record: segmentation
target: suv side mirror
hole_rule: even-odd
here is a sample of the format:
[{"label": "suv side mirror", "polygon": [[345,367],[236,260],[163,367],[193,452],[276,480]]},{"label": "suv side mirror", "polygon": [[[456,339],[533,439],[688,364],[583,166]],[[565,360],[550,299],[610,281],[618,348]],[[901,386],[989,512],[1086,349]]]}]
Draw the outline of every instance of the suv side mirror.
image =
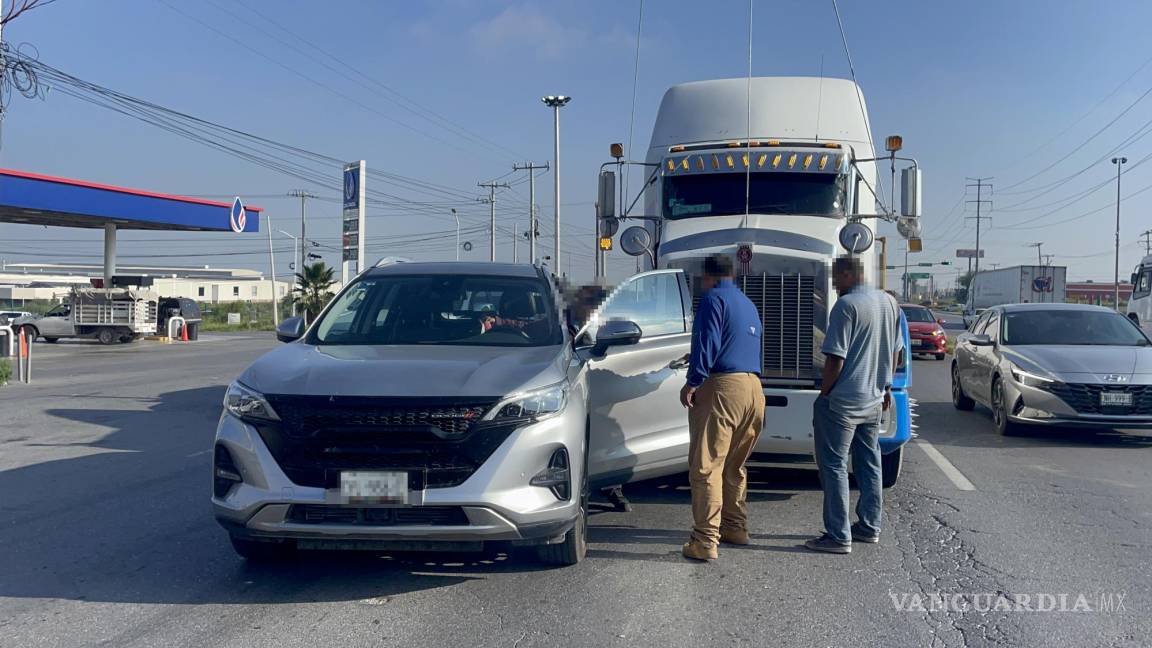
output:
[{"label": "suv side mirror", "polygon": [[290,317],[281,322],[276,329],[276,336],[279,341],[284,342],[292,342],[298,340],[304,335],[305,329],[304,322],[301,317]]},{"label": "suv side mirror", "polygon": [[945,326],[946,322],[943,318],[939,318],[935,321],[942,327]]},{"label": "suv side mirror", "polygon": [[638,343],[642,336],[642,331],[636,323],[630,321],[612,320],[603,324],[597,329],[595,344],[593,348],[593,353],[598,356],[603,355],[607,348],[613,346],[633,345]]},{"label": "suv side mirror", "polygon": [[990,347],[994,344],[990,336],[986,334],[977,334],[969,337],[968,342],[974,346],[983,347]]}]

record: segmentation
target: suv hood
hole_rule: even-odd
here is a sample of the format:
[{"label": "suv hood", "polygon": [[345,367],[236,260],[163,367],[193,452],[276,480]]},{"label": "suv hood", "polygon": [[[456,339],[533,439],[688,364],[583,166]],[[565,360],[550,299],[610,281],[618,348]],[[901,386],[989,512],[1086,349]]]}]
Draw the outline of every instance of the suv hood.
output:
[{"label": "suv hood", "polygon": [[322,345],[316,346],[291,342],[259,358],[238,379],[246,385],[265,394],[412,397],[497,397],[554,384],[565,379],[571,354],[567,346],[516,348],[507,347]]}]

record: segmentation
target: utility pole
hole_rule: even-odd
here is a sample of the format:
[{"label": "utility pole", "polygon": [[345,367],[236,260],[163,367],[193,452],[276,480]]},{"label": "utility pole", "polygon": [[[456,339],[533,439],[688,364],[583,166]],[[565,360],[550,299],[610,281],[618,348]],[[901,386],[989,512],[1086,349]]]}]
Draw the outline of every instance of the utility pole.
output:
[{"label": "utility pole", "polygon": [[1115,245],[1114,305],[1114,308],[1119,312],[1120,307],[1119,300],[1119,257],[1120,239],[1121,181],[1122,166],[1128,161],[1126,157],[1115,157],[1110,160],[1117,168],[1117,189],[1116,212]]},{"label": "utility pole", "polygon": [[289,192],[289,196],[295,197],[299,197],[301,202],[300,223],[300,233],[299,240],[300,248],[299,257],[297,263],[297,272],[302,274],[305,268],[307,251],[306,238],[306,201],[310,198],[316,198],[317,196],[301,189]]},{"label": "utility pole", "polygon": [[[992,204],[992,200],[984,200],[982,197],[984,189],[992,190],[993,186],[987,182],[993,178],[986,177],[984,178],[967,178],[967,180],[976,181],[966,185],[966,188],[977,187],[977,199],[974,201],[970,200],[965,202],[976,204],[977,215],[975,217],[976,223],[975,274],[971,276],[969,284],[970,301],[974,304],[974,289],[976,285],[976,278],[979,273],[981,253],[980,242],[980,237],[982,221],[986,219],[990,221],[992,217],[982,216],[981,210],[984,203]],[[969,216],[966,220],[974,218]]]},{"label": "utility pole", "polygon": [[1146,250],[1146,255],[1152,254],[1152,230],[1147,230],[1140,235],[1144,237],[1144,243]]},{"label": "utility pole", "polygon": [[1042,257],[1041,250],[1043,243],[1041,242],[1037,242],[1035,243],[1031,243],[1026,247],[1034,247],[1037,249],[1038,261],[1038,265],[1043,267],[1043,261]]},{"label": "utility pole", "polygon": [[278,326],[280,322],[278,307],[278,297],[276,285],[276,269],[273,249],[272,232],[271,209],[264,216],[264,224],[268,235],[269,267],[272,289],[273,327]]},{"label": "utility pole", "polygon": [[529,174],[529,226],[528,230],[529,248],[529,261],[534,264],[537,260],[536,247],[536,239],[538,235],[537,214],[536,210],[534,184],[535,170],[542,170],[546,171],[550,168],[548,162],[541,165],[528,162],[523,165],[513,165],[513,171],[527,170]]},{"label": "utility pole", "polygon": [[496,188],[507,188],[510,186],[506,183],[500,183],[491,182],[487,183],[478,183],[478,186],[489,189],[489,197],[481,200],[487,202],[490,207],[490,262],[496,262],[496,216],[495,207],[496,203],[495,192]]},{"label": "utility pole", "polygon": [[561,245],[560,190],[560,134],[559,119],[560,109],[570,101],[571,97],[562,95],[556,96],[551,95],[541,98],[545,105],[553,109],[554,115],[554,158],[553,163],[554,185],[554,224],[555,230],[553,260],[554,273],[559,274]]},{"label": "utility pole", "polygon": [[513,264],[519,263],[518,258],[518,222],[514,222],[513,227],[512,237],[513,251]]}]

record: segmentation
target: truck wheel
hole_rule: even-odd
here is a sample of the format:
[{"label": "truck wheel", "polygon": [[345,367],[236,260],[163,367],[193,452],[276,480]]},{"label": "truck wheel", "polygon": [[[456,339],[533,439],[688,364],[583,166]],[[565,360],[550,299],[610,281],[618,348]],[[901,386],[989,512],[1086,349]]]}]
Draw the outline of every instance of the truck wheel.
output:
[{"label": "truck wheel", "polygon": [[276,562],[285,560],[291,557],[295,551],[295,545],[293,541],[274,541],[266,542],[230,535],[230,540],[234,550],[238,555],[251,562]]},{"label": "truck wheel", "polygon": [[97,334],[96,338],[100,344],[106,345],[110,345],[114,343],[117,337],[113,331],[109,328],[102,328]]},{"label": "truck wheel", "polygon": [[43,338],[45,342],[50,343],[57,343],[59,340],[59,338],[53,337],[47,337]]},{"label": "truck wheel", "polygon": [[900,446],[896,451],[883,455],[881,463],[882,473],[882,488],[891,488],[896,484],[901,472],[904,446]]}]

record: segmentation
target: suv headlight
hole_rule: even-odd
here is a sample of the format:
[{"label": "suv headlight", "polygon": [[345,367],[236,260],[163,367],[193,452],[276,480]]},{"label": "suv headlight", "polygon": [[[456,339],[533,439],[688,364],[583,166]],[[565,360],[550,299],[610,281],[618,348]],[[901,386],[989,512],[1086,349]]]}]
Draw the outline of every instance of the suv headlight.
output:
[{"label": "suv headlight", "polygon": [[568,392],[568,383],[561,383],[526,393],[512,395],[489,410],[481,420],[488,422],[507,422],[523,420],[540,420],[554,415],[562,411],[567,404]]},{"label": "suv headlight", "polygon": [[1012,378],[1017,382],[1026,386],[1042,388],[1055,382],[1055,380],[1035,373],[1025,371],[1013,365],[1011,369]]},{"label": "suv headlight", "polygon": [[224,401],[224,408],[231,414],[244,420],[257,421],[280,421],[279,416],[265,399],[263,395],[237,381],[229,385]]}]

